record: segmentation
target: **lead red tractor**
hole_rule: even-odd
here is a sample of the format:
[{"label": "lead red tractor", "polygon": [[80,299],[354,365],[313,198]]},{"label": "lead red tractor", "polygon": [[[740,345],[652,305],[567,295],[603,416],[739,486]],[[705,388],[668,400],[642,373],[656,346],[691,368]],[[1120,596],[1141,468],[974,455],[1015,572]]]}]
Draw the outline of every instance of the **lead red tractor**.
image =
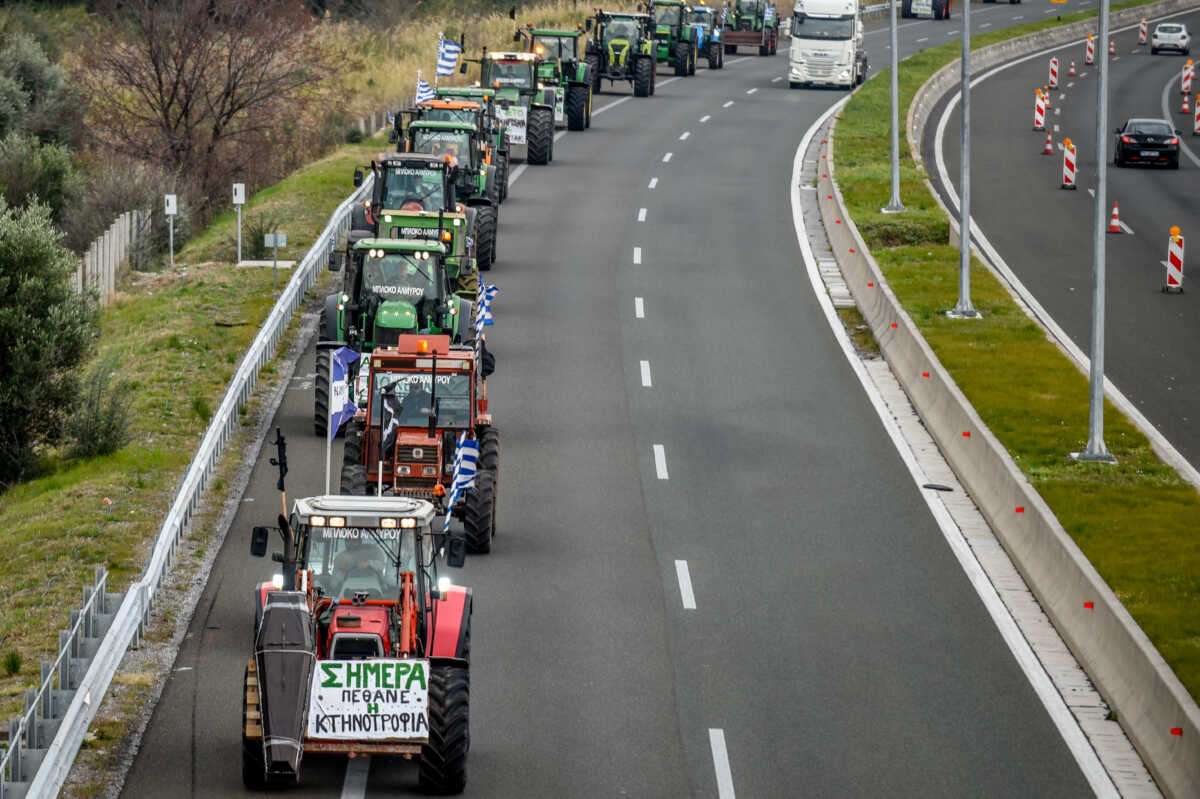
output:
[{"label": "lead red tractor", "polygon": [[[453,345],[448,335],[401,335],[394,346],[374,350],[358,373],[356,390],[362,410],[347,428],[341,484],[342,494],[404,496],[429,500],[439,510],[463,522],[468,552],[488,553],[495,531],[499,473],[499,435],[488,410],[486,379],[494,362],[484,347],[478,356],[472,346]],[[448,503],[459,439],[464,435],[478,443],[478,460],[474,484],[450,507]]]},{"label": "lead red tractor", "polygon": [[289,517],[278,516],[278,528],[254,527],[250,554],[263,557],[273,530],[282,537],[283,549],[272,557],[282,564],[282,573],[256,589],[254,653],[247,663],[243,685],[242,774],[247,789],[279,788],[297,783],[304,755],[382,755],[418,760],[420,786],[432,793],[460,793],[465,787],[469,734],[469,669],[472,592],[437,575],[439,552],[445,549],[448,566],[461,566],[465,558],[465,541],[433,530],[434,508],[430,502],[400,497],[351,497],[334,495],[297,500]]}]

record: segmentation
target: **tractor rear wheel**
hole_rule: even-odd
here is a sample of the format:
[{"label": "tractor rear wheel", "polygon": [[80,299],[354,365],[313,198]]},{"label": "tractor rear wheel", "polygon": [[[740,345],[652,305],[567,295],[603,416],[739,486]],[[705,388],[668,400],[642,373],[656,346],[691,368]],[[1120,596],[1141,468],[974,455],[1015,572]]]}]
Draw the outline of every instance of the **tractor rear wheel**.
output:
[{"label": "tractor rear wheel", "polygon": [[707,56],[709,69],[718,69],[720,66],[720,45],[716,42],[712,42],[709,44]]},{"label": "tractor rear wheel", "polygon": [[329,383],[330,350],[317,350],[316,357],[313,422],[314,434],[318,436],[324,436],[328,433],[330,388]]},{"label": "tractor rear wheel", "polygon": [[348,466],[356,465],[362,462],[361,451],[363,424],[358,420],[351,420],[346,426],[343,456],[343,470]]},{"label": "tractor rear wheel", "polygon": [[419,785],[426,792],[441,794],[456,794],[462,792],[466,784],[466,761],[469,748],[469,699],[470,687],[469,670],[466,666],[448,665],[434,665],[430,667],[428,693],[429,741],[422,746],[419,758]]},{"label": "tractor rear wheel", "polygon": [[495,253],[495,243],[497,220],[496,208],[492,206],[479,206],[477,210],[475,238],[474,239],[477,268],[481,271],[490,271],[492,267]]},{"label": "tractor rear wheel", "polygon": [[529,108],[528,116],[527,139],[527,162],[534,165],[541,165],[548,164],[552,157],[552,150],[554,130],[553,110],[542,107]]},{"label": "tractor rear wheel", "polygon": [[594,93],[589,86],[587,94],[586,109],[586,118],[585,127],[590,129],[592,122],[592,113],[594,97]]},{"label": "tractor rear wheel", "polygon": [[495,501],[495,473],[480,469],[476,474],[474,487],[464,497],[464,525],[468,552],[484,554],[489,552],[494,531]]},{"label": "tractor rear wheel", "polygon": [[587,124],[588,104],[588,87],[582,84],[573,84],[568,87],[565,99],[565,107],[568,129],[572,131],[581,131],[585,129]]},{"label": "tractor rear wheel", "polygon": [[653,66],[649,58],[638,58],[635,64],[634,77],[634,95],[637,97],[646,97],[650,95],[652,86],[653,76]]},{"label": "tractor rear wheel", "polygon": [[592,92],[597,94],[601,92],[600,58],[598,55],[587,55],[588,72],[590,76]]},{"label": "tractor rear wheel", "polygon": [[367,474],[366,467],[360,463],[344,464],[341,476],[340,489],[340,494],[345,495],[362,496],[367,494]]},{"label": "tractor rear wheel", "polygon": [[497,151],[495,155],[496,177],[497,187],[501,203],[506,199],[508,192],[508,160],[506,154]]},{"label": "tractor rear wheel", "polygon": [[478,465],[480,470],[487,470],[493,474],[493,499],[494,507],[492,517],[492,537],[496,535],[498,530],[497,513],[499,489],[499,431],[490,425],[485,427],[478,428],[476,433],[479,444],[479,452]]}]

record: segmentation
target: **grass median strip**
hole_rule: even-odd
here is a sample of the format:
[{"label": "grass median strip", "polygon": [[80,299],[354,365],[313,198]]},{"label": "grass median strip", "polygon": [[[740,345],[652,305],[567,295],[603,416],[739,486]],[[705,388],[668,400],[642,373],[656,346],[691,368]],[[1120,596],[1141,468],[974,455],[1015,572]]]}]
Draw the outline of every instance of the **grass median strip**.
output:
[{"label": "grass median strip", "polygon": [[[895,293],[945,367],[1083,551],[1162,654],[1194,698],[1200,697],[1200,508],[1200,494],[1155,456],[1144,434],[1106,402],[1105,440],[1119,464],[1112,466],[1076,462],[1067,454],[1085,447],[1088,427],[1088,380],[1033,321],[1026,316],[995,277],[978,262],[972,265],[972,300],[984,319],[970,322],[947,319],[944,314],[957,300],[958,248],[947,246],[949,221],[925,185],[923,168],[902,148],[902,196],[909,212],[898,216],[879,213],[890,198],[888,80],[886,70],[869,81],[843,110],[836,131],[836,175],[850,212]],[[918,53],[903,62],[899,82],[902,120],[915,92],[936,70],[958,58],[960,45],[948,44]],[[972,37],[975,49],[1062,23],[1054,19]],[[1062,16],[1063,23],[1095,16],[1095,11]],[[1114,10],[1141,3],[1114,4]]]},{"label": "grass median strip", "polygon": [[[113,455],[80,460],[52,455],[42,462],[44,475],[0,495],[0,535],[6,554],[0,561],[0,584],[6,586],[6,601],[0,615],[0,718],[20,712],[20,693],[37,680],[39,659],[54,659],[58,630],[68,625],[68,611],[77,606],[81,584],[90,583],[92,565],[105,564],[111,572],[110,590],[122,590],[137,577],[175,491],[241,357],[274,304],[271,269],[233,267],[234,216],[222,215],[176,255],[176,270],[131,275],[103,314],[93,359],[116,355],[121,365],[119,377],[128,382],[133,398],[133,439]],[[289,245],[279,258],[299,259],[323,228],[331,211],[352,191],[351,170],[387,147],[380,139],[342,148],[253,197],[245,213],[270,215],[288,235]],[[220,493],[226,485],[218,478],[209,489]],[[281,286],[291,274],[282,272]]]}]

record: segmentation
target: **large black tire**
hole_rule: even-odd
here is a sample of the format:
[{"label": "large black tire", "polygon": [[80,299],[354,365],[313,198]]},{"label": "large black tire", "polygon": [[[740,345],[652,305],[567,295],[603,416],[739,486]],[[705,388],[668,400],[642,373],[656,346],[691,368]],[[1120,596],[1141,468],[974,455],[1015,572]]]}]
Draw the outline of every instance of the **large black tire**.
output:
[{"label": "large black tire", "polygon": [[351,231],[362,230],[371,231],[373,235],[375,231],[375,226],[370,224],[367,220],[366,209],[361,202],[356,202],[351,209]]},{"label": "large black tire", "polygon": [[477,554],[489,553],[494,530],[495,502],[495,473],[480,469],[476,474],[474,487],[468,491],[464,499],[464,526],[468,551]]},{"label": "large black tire", "polygon": [[719,69],[721,64],[720,55],[720,46],[718,42],[714,41],[709,43],[707,55],[708,65],[709,69]]},{"label": "large black tire", "polygon": [[690,51],[690,45],[686,42],[678,42],[675,46],[674,56],[675,60],[675,76],[680,77],[689,75]]},{"label": "large black tire", "polygon": [[356,465],[362,462],[361,450],[363,423],[356,419],[347,423],[345,434],[343,457],[343,470],[348,466]]},{"label": "large black tire", "polygon": [[508,184],[510,168],[508,155],[506,151],[497,151],[495,160],[497,169],[496,171],[501,201],[502,202],[508,197]]},{"label": "large black tire", "polygon": [[527,160],[529,164],[538,165],[544,165],[549,163],[552,157],[552,151],[554,131],[554,118],[552,109],[541,107],[531,107],[528,112],[527,125]]},{"label": "large black tire", "polygon": [[601,90],[600,61],[599,55],[594,54],[586,56],[586,59],[591,80],[592,92],[598,94]]},{"label": "large black tire", "polygon": [[901,17],[906,18],[912,18],[912,0],[902,0],[901,7]]},{"label": "large black tire", "polygon": [[653,79],[653,64],[649,58],[638,58],[635,63],[633,88],[635,97],[646,97],[651,94]]},{"label": "large black tire", "polygon": [[340,340],[340,335],[337,321],[339,294],[336,293],[326,296],[324,303],[323,313],[321,321],[321,339],[326,341],[333,340]]},{"label": "large black tire", "polygon": [[497,210],[495,206],[478,206],[477,211],[475,240],[474,238],[477,268],[481,271],[490,271],[493,265],[495,250],[495,241],[497,230]]},{"label": "large black tire", "polygon": [[363,496],[367,494],[367,474],[366,467],[360,463],[344,464],[341,476],[339,493],[343,495]]},{"label": "large black tire", "polygon": [[314,434],[318,436],[324,436],[328,434],[329,404],[330,389],[328,376],[329,374],[330,350],[318,350],[316,356],[313,421]]},{"label": "large black tire", "polygon": [[689,52],[688,75],[693,75],[696,73],[697,63],[699,55],[695,44],[689,44]]},{"label": "large black tire", "polygon": [[464,790],[466,783],[466,760],[470,745],[469,730],[469,697],[470,689],[469,670],[466,666],[438,664],[430,667],[428,698],[428,714],[430,726],[429,742],[422,746],[419,758],[419,785],[426,792],[440,794],[457,794]]},{"label": "large black tire", "polygon": [[497,513],[499,492],[500,465],[499,442],[499,434],[497,429],[491,426],[477,428],[477,436],[479,443],[479,456],[478,463],[480,471],[487,470],[493,474],[493,497],[494,507],[492,517],[492,534],[494,538],[498,531]]},{"label": "large black tire", "polygon": [[582,131],[587,127],[588,105],[588,86],[581,84],[573,84],[568,87],[565,99],[565,109],[568,131]]}]

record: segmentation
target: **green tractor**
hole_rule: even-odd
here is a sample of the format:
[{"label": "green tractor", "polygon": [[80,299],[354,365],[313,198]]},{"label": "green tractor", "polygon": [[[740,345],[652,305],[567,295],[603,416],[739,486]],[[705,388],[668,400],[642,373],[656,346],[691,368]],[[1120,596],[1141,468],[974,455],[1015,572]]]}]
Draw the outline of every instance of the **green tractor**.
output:
[{"label": "green tractor", "polygon": [[[329,381],[331,344],[337,342],[361,352],[394,346],[404,334],[448,335],[456,344],[471,345],[474,340],[472,300],[453,294],[445,265],[446,245],[435,239],[375,238],[368,229],[351,230],[347,250],[347,262],[341,290],[326,298],[322,327],[323,344],[317,351],[314,402],[314,433],[323,436],[328,434],[330,391]],[[330,268],[338,272],[341,263],[331,260]]]},{"label": "green tractor", "polygon": [[555,125],[564,124],[570,131],[581,131],[590,127],[592,108],[592,82],[589,63],[579,56],[579,40],[584,34],[582,26],[575,30],[535,29],[530,22],[514,34],[514,41],[525,41],[527,52],[532,52],[540,58],[537,74],[540,85],[556,88]]},{"label": "green tractor", "polygon": [[500,188],[496,165],[488,163],[488,144],[483,133],[473,123],[455,122],[414,121],[407,126],[404,144],[406,152],[427,154],[444,159],[449,158],[453,169],[455,197],[476,211],[475,253],[478,268],[484,272],[491,269],[497,257],[497,243]]},{"label": "green tractor", "polygon": [[594,18],[588,20],[586,29],[593,32],[586,46],[586,54],[594,93],[600,93],[602,79],[612,82],[627,81],[632,85],[634,96],[645,97],[655,94],[657,61],[651,32],[653,28],[651,16],[643,13],[610,12],[597,9]]},{"label": "green tractor", "polygon": [[774,55],[777,51],[779,18],[773,0],[732,0],[726,26],[723,35],[725,54],[737,53],[737,46],[756,46],[761,56]]},{"label": "green tractor", "polygon": [[682,0],[655,0],[648,5],[648,10],[653,16],[655,25],[654,34],[655,53],[658,63],[666,63],[674,68],[676,76],[689,76],[695,74],[699,48],[698,31],[692,26],[685,23],[685,17],[691,10]]},{"label": "green tractor", "polygon": [[505,130],[497,115],[496,90],[488,87],[438,87],[437,99],[478,102],[484,109],[484,129],[490,141],[493,154],[493,162],[497,167],[496,181],[499,188],[501,201],[507,198],[510,167],[509,146]]},{"label": "green tractor", "polygon": [[[553,159],[554,117],[559,93],[556,88],[540,85],[537,75],[541,59],[534,53],[518,52],[503,52],[489,53],[485,50],[479,59],[472,59],[480,64],[480,86],[492,88],[496,94],[496,115],[503,126],[512,157],[524,157],[528,164],[539,165],[549,164]],[[460,71],[466,73],[468,66],[465,58]]]}]

